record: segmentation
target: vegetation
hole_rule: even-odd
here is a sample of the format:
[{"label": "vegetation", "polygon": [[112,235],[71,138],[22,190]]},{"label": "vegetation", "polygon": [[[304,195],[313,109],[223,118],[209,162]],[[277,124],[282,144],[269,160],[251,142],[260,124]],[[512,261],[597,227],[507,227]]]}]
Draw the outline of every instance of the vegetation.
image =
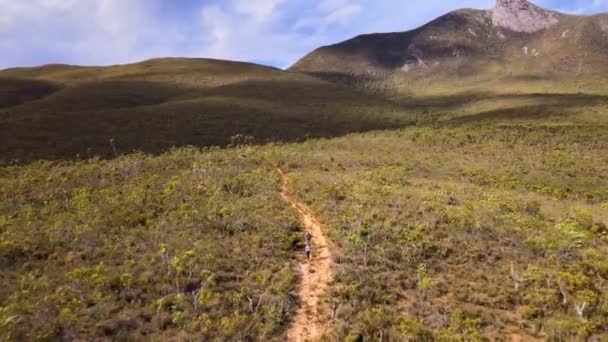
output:
[{"label": "vegetation", "polygon": [[606,202],[608,198],[608,114],[605,107],[548,111],[541,119],[526,112],[514,117],[499,111],[476,120],[447,120],[442,123],[389,132],[375,132],[329,140],[311,141],[278,149],[275,157],[286,165],[296,181],[297,191],[325,220],[330,238],[338,247],[336,284],[328,297],[336,309],[334,339],[339,340],[375,340],[379,338],[394,340],[463,340],[498,339],[518,335],[521,339],[582,340],[591,336],[606,338],[607,316],[608,239]]},{"label": "vegetation", "polygon": [[0,74],[0,164],[21,164],[39,160],[104,158],[132,152],[161,153],[173,147],[196,146],[227,146],[233,143],[232,137],[237,135],[252,137],[254,143],[265,143],[271,141],[299,141],[309,138],[341,135],[351,132],[404,126],[411,123],[410,117],[399,114],[401,110],[389,101],[378,96],[361,94],[346,88],[301,74],[251,64],[201,59],[158,59],[130,65],[106,67],[82,67],[55,65],[34,68],[3,70]]},{"label": "vegetation", "polygon": [[[421,108],[429,113],[414,127],[287,144],[217,149],[176,149],[158,156],[131,153],[111,160],[45,161],[1,168],[0,251],[2,278],[0,321],[5,340],[145,336],[229,340],[282,338],[296,305],[293,253],[301,238],[296,214],[279,200],[279,180],[268,160],[281,164],[294,178],[294,191],[312,206],[327,224],[327,234],[336,246],[336,279],[324,302],[335,309],[332,337],[339,340],[376,339],[463,340],[496,339],[511,335],[529,339],[567,340],[605,334],[608,323],[608,253],[608,153],[608,115],[605,107],[592,96],[523,95],[515,98],[497,98],[495,105],[506,109],[489,110],[487,100],[445,101]],[[235,145],[248,139],[234,136]]]},{"label": "vegetation", "polygon": [[[323,220],[334,250],[335,280],[323,300],[331,315],[331,340],[418,340],[469,341],[517,338],[561,341],[608,338],[608,107],[606,78],[483,74],[478,77],[412,78],[397,74],[378,79],[363,79],[365,93],[300,74],[246,64],[204,60],[156,60],[132,65],[98,68],[54,66],[0,72],[0,137],[0,340],[182,339],[187,340],[283,340],[297,305],[295,255],[302,241],[296,212],[281,200],[279,179],[272,164],[276,163],[292,176],[292,193],[305,201]],[[392,91],[390,99],[368,91],[377,86],[380,93]],[[341,75],[348,82],[362,81]]]},{"label": "vegetation", "polygon": [[252,151],[246,148],[238,150],[216,150],[176,149],[157,158],[135,153],[108,161],[94,159],[81,162],[38,162],[22,167],[6,167],[1,170],[0,189],[0,340],[88,340],[107,336],[123,340],[131,336],[163,338],[174,337],[197,340],[244,340],[279,338],[297,305],[294,295],[296,280],[292,265],[292,252],[299,228],[296,215],[280,200],[277,175],[258,159],[251,159]]}]

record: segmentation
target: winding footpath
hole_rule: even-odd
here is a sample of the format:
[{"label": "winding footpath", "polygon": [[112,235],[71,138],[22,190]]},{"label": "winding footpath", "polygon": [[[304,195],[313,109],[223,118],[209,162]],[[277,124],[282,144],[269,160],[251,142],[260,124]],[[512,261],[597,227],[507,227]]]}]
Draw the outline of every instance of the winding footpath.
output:
[{"label": "winding footpath", "polygon": [[289,185],[291,181],[288,175],[279,168],[277,171],[281,178],[281,198],[298,211],[305,228],[313,234],[313,252],[312,259],[309,263],[303,254],[298,258],[301,281],[298,294],[300,306],[288,331],[288,340],[298,342],[321,340],[326,334],[329,326],[329,320],[323,312],[321,297],[326,291],[332,278],[331,254],[324,236],[322,226],[309,208],[289,194]]}]

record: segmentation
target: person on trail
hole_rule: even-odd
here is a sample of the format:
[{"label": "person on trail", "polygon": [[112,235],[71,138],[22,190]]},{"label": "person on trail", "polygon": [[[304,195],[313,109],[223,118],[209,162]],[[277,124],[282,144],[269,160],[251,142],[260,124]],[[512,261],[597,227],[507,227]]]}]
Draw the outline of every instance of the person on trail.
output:
[{"label": "person on trail", "polygon": [[309,261],[311,260],[311,251],[312,247],[311,243],[312,237],[313,237],[311,232],[310,231],[306,231],[305,236],[306,243],[305,247],[305,251],[308,262]]}]

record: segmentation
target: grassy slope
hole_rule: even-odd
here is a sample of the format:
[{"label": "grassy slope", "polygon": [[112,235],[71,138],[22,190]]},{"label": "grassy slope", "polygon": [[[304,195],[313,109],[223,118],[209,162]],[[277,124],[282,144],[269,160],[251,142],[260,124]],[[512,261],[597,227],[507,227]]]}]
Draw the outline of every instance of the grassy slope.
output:
[{"label": "grassy slope", "polygon": [[[602,78],[575,76],[557,79],[549,75],[486,74],[470,77],[387,78],[400,92],[417,95],[397,103],[358,93],[305,76],[252,65],[204,60],[155,60],[134,65],[105,68],[49,67],[2,72],[8,94],[25,94],[21,99],[6,95],[0,117],[3,161],[68,158],[112,155],[111,138],[120,154],[136,149],[157,153],[178,145],[228,144],[234,134],[255,135],[258,142],[335,135],[379,129],[373,132],[305,142],[221,150],[177,150],[156,156],[133,153],[111,160],[37,162],[0,168],[0,281],[0,332],[16,340],[38,337],[124,338],[281,339],[295,306],[293,292],[296,282],[290,260],[298,239],[295,214],[278,200],[278,180],[266,163],[266,157],[282,162],[294,174],[296,190],[324,217],[331,238],[339,247],[338,278],[326,302],[337,307],[333,330],[336,338],[422,338],[426,336],[476,339],[481,336],[495,339],[511,334],[529,338],[567,339],[605,333],[608,311],[605,280],[608,275],[606,230],[607,212],[608,83]],[[582,320],[574,307],[586,302]],[[410,125],[404,129],[379,130]]]},{"label": "grassy slope", "polygon": [[[539,339],[572,340],[605,333],[608,325],[608,289],[605,280],[608,275],[608,178],[608,111],[604,106],[559,110],[540,116],[526,117],[525,108],[515,117],[498,112],[481,120],[457,121],[390,132],[370,133],[329,140],[313,141],[278,149],[276,157],[288,166],[301,196],[322,215],[328,227],[330,239],[339,245],[336,286],[328,299],[337,307],[334,336],[338,340],[388,338],[392,340],[435,338],[474,340],[484,337],[494,340],[518,336],[524,340]],[[582,319],[578,317],[575,307],[587,302]]]},{"label": "grassy slope", "polygon": [[[280,339],[293,312],[295,278],[290,263],[299,238],[294,213],[278,201],[278,179],[266,163],[267,157],[282,163],[293,174],[295,189],[326,221],[330,238],[339,246],[336,281],[325,302],[337,308],[333,329],[334,338],[422,338],[426,336],[476,339],[481,336],[493,339],[508,336],[566,339],[605,333],[608,314],[607,279],[608,161],[608,111],[601,81],[578,79],[586,93],[571,93],[568,83],[544,89],[536,83],[505,83],[503,93],[473,93],[467,88],[460,94],[449,88],[426,89],[430,95],[403,102],[401,116],[416,113],[417,126],[305,142],[220,150],[178,150],[154,157],[134,153],[110,161],[44,162],[1,168],[0,259],[2,263],[1,322],[14,339],[36,336],[92,337],[113,336],[180,337],[229,339],[250,338]],[[582,319],[578,317],[574,306],[587,302]]]},{"label": "grassy slope", "polygon": [[163,339],[177,336],[197,340],[221,340],[279,339],[296,306],[294,295],[296,280],[292,264],[292,252],[298,228],[296,216],[279,198],[279,177],[258,158],[252,158],[254,150],[206,150],[182,149],[156,157],[134,154],[108,161],[92,160],[81,162],[37,162],[27,166],[1,168],[0,187],[0,340],[62,340],[104,338],[124,339],[128,337]]},{"label": "grassy slope", "polygon": [[[33,68],[7,70],[0,73],[0,121],[1,140],[0,154],[4,163],[16,160],[23,162],[39,159],[82,158],[113,156],[115,146],[118,153],[126,153],[136,150],[157,153],[174,146],[200,145],[229,145],[236,135],[252,136],[257,143],[273,140],[301,140],[307,137],[334,136],[356,131],[399,126],[409,123],[409,118],[395,115],[397,108],[381,98],[357,93],[342,87],[307,76],[252,64],[198,59],[160,59],[129,65],[99,68],[56,65]],[[23,96],[15,98],[15,91]]]}]

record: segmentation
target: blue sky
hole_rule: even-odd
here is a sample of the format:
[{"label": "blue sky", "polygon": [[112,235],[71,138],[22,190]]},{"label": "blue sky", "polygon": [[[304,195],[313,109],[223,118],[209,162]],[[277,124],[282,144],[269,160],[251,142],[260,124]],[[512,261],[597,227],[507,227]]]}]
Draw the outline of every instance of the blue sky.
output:
[{"label": "blue sky", "polygon": [[[0,0],[0,68],[58,63],[89,65],[104,65],[134,62],[150,58],[168,56],[207,57],[249,61],[285,68],[316,47],[341,41],[362,33],[400,31],[414,28],[440,15],[457,8],[492,8],[495,0],[245,0]],[[608,0],[538,0],[534,3],[544,7],[571,13],[588,14],[608,11]]]}]

